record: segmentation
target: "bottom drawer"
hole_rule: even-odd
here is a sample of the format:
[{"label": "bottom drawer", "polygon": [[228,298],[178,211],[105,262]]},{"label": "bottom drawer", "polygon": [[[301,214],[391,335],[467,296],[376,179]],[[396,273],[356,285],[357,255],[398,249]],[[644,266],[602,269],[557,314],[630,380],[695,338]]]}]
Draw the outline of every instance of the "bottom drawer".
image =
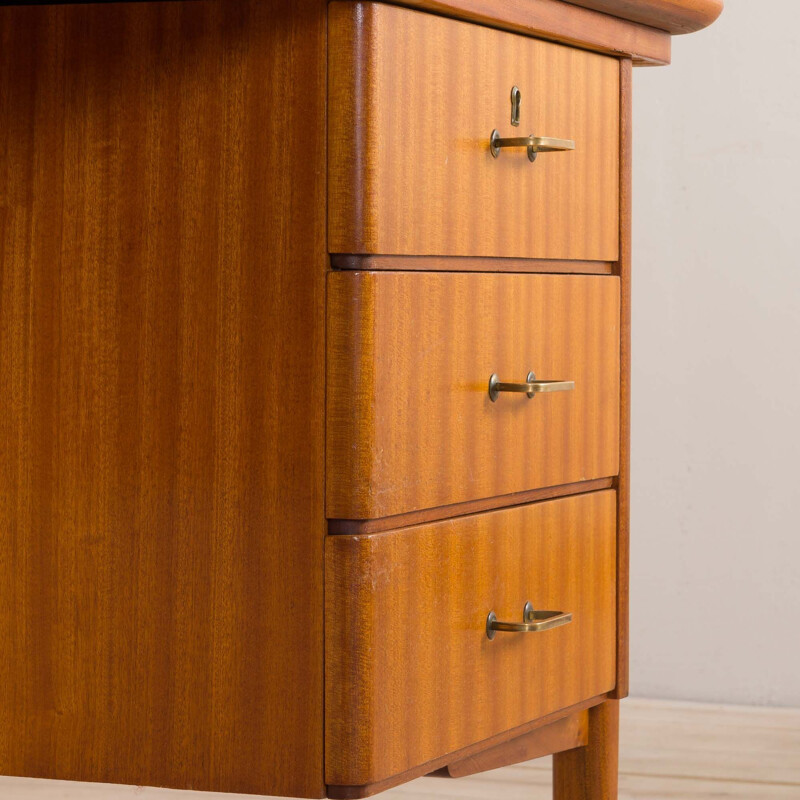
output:
[{"label": "bottom drawer", "polygon": [[[609,490],[369,535],[328,537],[326,549],[326,782],[330,785],[362,785],[374,783],[612,689],[615,681],[616,492]],[[485,626],[490,610],[501,620],[521,623],[526,600],[536,608],[572,612],[571,623],[538,633],[498,632],[490,641]]]}]

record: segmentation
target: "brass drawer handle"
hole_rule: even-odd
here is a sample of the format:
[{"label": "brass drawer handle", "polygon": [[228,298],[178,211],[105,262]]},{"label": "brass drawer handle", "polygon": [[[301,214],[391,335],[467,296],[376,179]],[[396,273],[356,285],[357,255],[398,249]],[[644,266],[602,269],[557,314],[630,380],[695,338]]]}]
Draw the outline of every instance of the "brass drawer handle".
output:
[{"label": "brass drawer handle", "polygon": [[545,631],[571,623],[573,619],[572,612],[548,611],[536,611],[529,601],[524,605],[523,616],[523,622],[517,623],[499,621],[493,611],[489,613],[486,623],[486,634],[488,639],[492,640],[497,631],[506,632],[519,632],[524,633]]},{"label": "brass drawer handle", "polygon": [[498,130],[494,129],[491,135],[490,142],[490,149],[493,157],[498,158],[501,148],[518,147],[526,147],[529,160],[534,162],[539,152],[554,152],[575,150],[576,146],[574,141],[549,137],[540,137],[532,135],[525,137],[501,138]]},{"label": "brass drawer handle", "polygon": [[496,401],[500,392],[525,393],[530,399],[539,393],[563,391],[572,391],[575,387],[574,381],[550,380],[537,380],[534,372],[529,372],[525,383],[509,383],[501,382],[496,374],[491,375],[488,388],[489,396],[492,402]]}]

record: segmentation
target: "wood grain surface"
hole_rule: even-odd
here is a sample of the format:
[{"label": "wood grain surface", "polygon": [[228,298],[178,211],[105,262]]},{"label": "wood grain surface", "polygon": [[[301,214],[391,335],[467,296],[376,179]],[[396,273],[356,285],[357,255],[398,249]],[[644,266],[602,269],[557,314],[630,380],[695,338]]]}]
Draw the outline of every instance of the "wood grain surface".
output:
[{"label": "wood grain surface", "polygon": [[617,683],[613,695],[617,700],[626,697],[629,691],[629,640],[630,496],[631,469],[630,461],[631,409],[631,344],[632,212],[632,112],[633,78],[631,61],[623,59],[620,64],[620,258],[617,269],[620,280],[620,407],[619,439],[620,445],[619,474],[617,485],[617,518],[618,530],[617,553],[617,626]]},{"label": "wood grain surface", "polygon": [[323,422],[325,221],[325,7],[317,0],[196,3],[134,3],[0,8],[0,657],[0,771],[4,774],[283,795],[323,796]]},{"label": "wood grain surface", "polygon": [[[435,779],[443,777],[448,763],[455,760],[462,760],[525,735],[535,730],[548,726],[561,719],[600,704],[606,700],[608,695],[604,693],[575,704],[508,730],[484,740],[472,744],[446,755],[438,757],[384,780],[369,784],[356,786],[350,785],[327,785],[328,797],[340,800],[357,800],[375,795],[413,781],[409,788],[430,782],[414,780],[424,776],[431,776]],[[392,793],[405,791],[405,787]],[[459,781],[459,787],[466,781]]]},{"label": "wood grain surface", "polygon": [[619,700],[609,700],[589,710],[589,720],[588,741],[586,746],[555,754],[553,760],[553,800],[618,800],[619,726]]},{"label": "wood grain surface", "polygon": [[685,34],[705,28],[717,19],[723,10],[723,0],[569,0],[572,4],[600,11],[621,18],[640,23],[675,34]]},{"label": "wood grain surface", "polygon": [[[331,253],[474,256],[612,261],[618,260],[618,178],[619,68],[614,58],[381,3],[335,3],[330,4],[329,173],[328,238]],[[495,160],[488,146],[493,128],[506,137],[532,134],[575,140],[573,152],[543,153],[531,164],[524,148],[505,150]],[[511,126],[511,87],[517,85],[522,95],[520,127]]]},{"label": "wood grain surface", "polygon": [[[338,272],[329,274],[326,516],[339,519],[369,519],[538,488],[617,475],[619,455],[619,279],[611,276],[521,275],[373,272]],[[488,396],[488,379],[495,372],[505,381],[524,381],[530,369],[541,379],[575,380],[575,391],[540,395],[530,400],[523,394],[502,394],[494,404]]]},{"label": "wood grain surface", "polygon": [[[372,535],[328,537],[326,547],[326,783],[338,786],[371,784],[613,688],[615,677],[615,492],[604,491]],[[572,624],[538,634],[498,634],[491,642],[485,634],[486,617],[493,609],[500,619],[520,620],[527,599],[536,607],[573,612]]]},{"label": "wood grain surface", "polygon": [[[558,0],[503,0],[502,4],[494,0],[404,0],[404,5],[456,18],[581,47],[586,49],[632,58],[636,64],[666,64],[670,63],[671,37],[667,32],[623,19],[623,13],[612,16],[579,6],[589,4],[562,2]],[[632,0],[627,4],[632,7],[641,6],[652,9],[658,0]],[[673,0],[673,6],[685,0]],[[614,4],[621,6],[624,0]],[[694,0],[686,0],[689,5]]]},{"label": "wood grain surface", "polygon": [[583,746],[588,743],[589,711],[585,710],[568,715],[560,720],[499,745],[487,749],[470,757],[449,764],[446,769],[447,774],[455,779],[531,760]]}]

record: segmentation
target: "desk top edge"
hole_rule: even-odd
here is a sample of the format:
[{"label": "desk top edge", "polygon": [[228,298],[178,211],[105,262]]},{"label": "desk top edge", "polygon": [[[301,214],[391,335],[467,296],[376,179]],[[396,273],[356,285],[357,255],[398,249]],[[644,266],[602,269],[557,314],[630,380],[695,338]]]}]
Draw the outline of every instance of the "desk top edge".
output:
[{"label": "desk top edge", "polygon": [[689,33],[700,30],[712,24],[722,13],[724,4],[723,0],[567,0],[571,4],[590,9],[662,30],[674,35]]}]

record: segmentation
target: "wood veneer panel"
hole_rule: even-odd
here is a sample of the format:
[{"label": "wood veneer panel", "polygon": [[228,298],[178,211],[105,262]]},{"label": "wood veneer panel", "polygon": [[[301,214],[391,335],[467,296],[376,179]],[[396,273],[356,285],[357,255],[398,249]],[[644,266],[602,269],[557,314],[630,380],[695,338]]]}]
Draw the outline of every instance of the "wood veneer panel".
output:
[{"label": "wood veneer panel", "polygon": [[351,786],[327,785],[328,797],[346,800],[369,797],[420,777],[428,775],[441,777],[446,770],[447,763],[455,759],[464,759],[549,725],[572,714],[591,708],[605,701],[607,694],[601,694],[526,723],[516,728],[505,731],[487,740],[475,743],[452,753],[442,756],[381,781],[367,785]]},{"label": "wood veneer panel", "polygon": [[539,758],[583,746],[588,744],[589,712],[585,710],[568,715],[560,720],[499,745],[489,748],[465,759],[449,764],[446,769],[447,774],[454,778],[463,777]]},{"label": "wood veneer panel", "polygon": [[[335,3],[330,4],[329,249],[333,253],[529,258],[616,261],[618,257],[618,109],[619,73],[617,60],[610,57],[380,3]],[[533,165],[522,148],[504,151],[495,160],[488,145],[495,127],[504,136],[543,135],[576,140],[575,151],[540,154]],[[510,126],[510,90],[516,84],[523,94],[520,128]]]},{"label": "wood veneer panel", "polygon": [[0,8],[0,642],[0,770],[3,774],[280,795],[323,796],[323,422],[325,222],[325,7],[316,0],[242,0],[235,2],[102,4]]},{"label": "wood veneer panel", "polygon": [[617,684],[613,696],[618,699],[627,697],[629,689],[629,581],[630,541],[630,479],[631,391],[631,277],[632,265],[631,228],[632,206],[632,66],[630,60],[621,60],[620,65],[620,131],[620,259],[618,268],[621,284],[620,327],[620,455],[617,488],[618,509],[617,576],[618,585],[617,606],[618,637],[617,642]]},{"label": "wood veneer panel", "polygon": [[[333,519],[371,519],[545,487],[616,476],[619,462],[619,278],[612,276],[533,275],[376,272],[337,272],[329,274],[326,514]],[[575,390],[528,398],[523,394],[502,394],[494,404],[488,396],[488,378],[495,372],[505,381],[523,381],[530,369],[541,379],[575,380]]]},{"label": "wood veneer panel", "polygon": [[[666,64],[670,62],[671,38],[667,32],[619,18],[625,15],[611,16],[578,6],[590,4],[560,2],[562,0],[503,0],[502,4],[494,0],[402,0],[404,5],[487,25],[562,42],[597,51],[632,57],[636,64]],[[652,8],[658,0],[647,0],[643,3],[636,1],[627,4]]]},{"label": "wood veneer panel", "polygon": [[[611,689],[615,681],[615,492],[605,491],[372,535],[328,537],[326,550],[326,781],[335,786],[359,786],[376,782]],[[527,599],[537,607],[574,612],[572,624],[538,634],[498,634],[491,642],[485,634],[487,612],[494,610],[500,619],[519,619]]]},{"label": "wood veneer panel", "polygon": [[723,9],[723,0],[569,0],[572,4],[584,7],[667,31],[673,34],[681,34],[693,32],[708,26],[718,18]]}]

